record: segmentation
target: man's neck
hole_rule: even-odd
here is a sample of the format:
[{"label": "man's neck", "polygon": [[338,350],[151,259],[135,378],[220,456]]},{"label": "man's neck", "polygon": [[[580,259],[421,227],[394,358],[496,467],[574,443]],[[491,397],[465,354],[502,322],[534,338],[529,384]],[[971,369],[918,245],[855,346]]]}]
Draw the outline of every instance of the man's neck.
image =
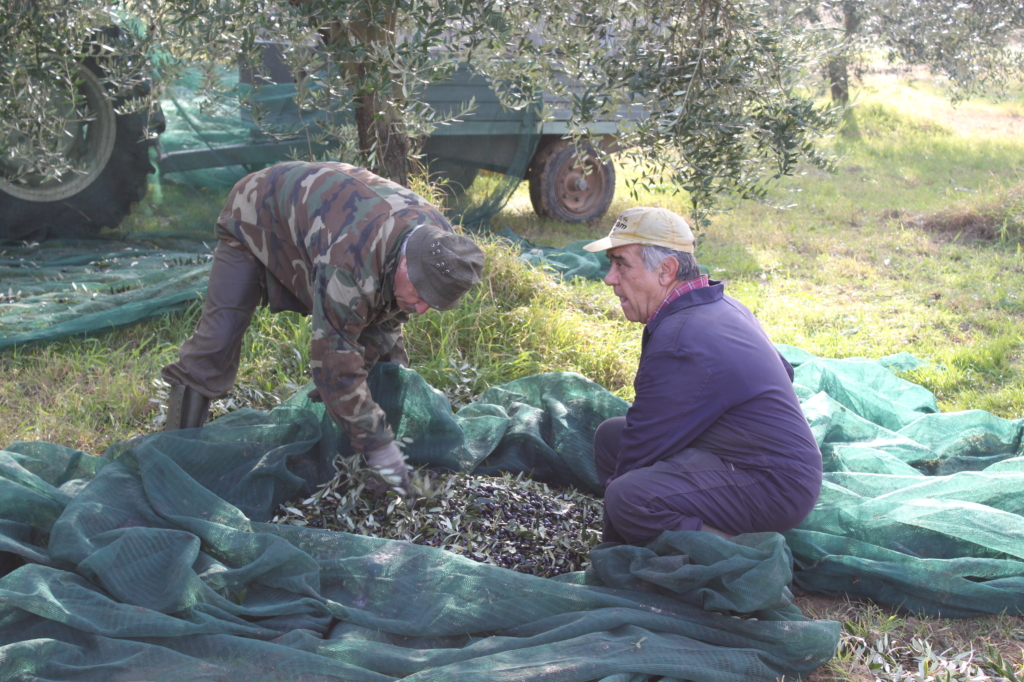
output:
[{"label": "man's neck", "polygon": [[672,287],[656,310],[651,315],[645,324],[651,324],[661,312],[666,307],[672,302],[690,291],[708,286],[708,275],[701,275],[699,277],[679,283]]}]

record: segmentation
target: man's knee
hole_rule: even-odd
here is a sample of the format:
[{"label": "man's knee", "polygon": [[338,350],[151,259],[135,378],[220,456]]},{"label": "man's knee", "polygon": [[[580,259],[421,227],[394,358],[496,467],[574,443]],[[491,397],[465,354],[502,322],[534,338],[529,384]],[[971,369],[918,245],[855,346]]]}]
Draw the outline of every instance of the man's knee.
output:
[{"label": "man's knee", "polygon": [[604,502],[605,508],[611,510],[612,521],[621,516],[635,516],[646,510],[646,504],[647,500],[639,486],[633,483],[628,473],[610,482],[606,488]]},{"label": "man's knee", "polygon": [[651,513],[649,505],[652,496],[643,483],[642,477],[632,476],[628,473],[610,482],[606,488],[604,502],[605,512],[609,521],[619,534],[631,543],[645,542],[656,537],[665,529],[657,527],[658,521]]}]

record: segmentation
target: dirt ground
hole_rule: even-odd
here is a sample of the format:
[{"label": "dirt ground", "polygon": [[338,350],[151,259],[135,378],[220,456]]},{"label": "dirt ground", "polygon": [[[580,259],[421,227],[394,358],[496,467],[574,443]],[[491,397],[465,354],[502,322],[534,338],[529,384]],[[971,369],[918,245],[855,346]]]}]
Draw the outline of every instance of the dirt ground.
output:
[{"label": "dirt ground", "polygon": [[[936,653],[950,657],[969,651],[985,653],[990,645],[996,647],[1006,660],[1018,666],[1024,661],[1024,616],[997,615],[965,619],[926,618],[901,615],[894,611],[871,603],[854,601],[844,597],[833,597],[801,592],[795,595],[794,602],[808,617],[835,620],[844,624],[844,639],[858,637],[875,640],[887,634],[893,647],[909,644],[915,638],[927,640]],[[876,678],[867,666],[841,654],[832,662],[804,679],[808,682],[873,682]]]}]

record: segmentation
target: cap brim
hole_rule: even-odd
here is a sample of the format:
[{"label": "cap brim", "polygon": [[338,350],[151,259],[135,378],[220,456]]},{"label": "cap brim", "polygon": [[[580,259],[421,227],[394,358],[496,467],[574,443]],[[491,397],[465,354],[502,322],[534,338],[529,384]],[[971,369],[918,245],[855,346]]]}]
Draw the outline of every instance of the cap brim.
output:
[{"label": "cap brim", "polygon": [[599,240],[590,243],[583,246],[583,250],[590,252],[600,252],[616,246],[608,236]]},{"label": "cap brim", "polygon": [[429,304],[432,309],[440,311],[447,311],[455,309],[460,305],[462,297],[461,296],[453,302],[443,303],[439,300],[438,300],[436,305],[425,299],[422,299]]},{"label": "cap brim", "polygon": [[642,243],[631,239],[623,240],[606,237],[583,246],[583,250],[590,252],[598,252],[621,246]]},{"label": "cap brim", "polygon": [[613,239],[609,237],[604,238],[582,246],[584,250],[590,252],[598,252],[621,246],[629,245],[633,244],[659,246],[683,252],[694,253],[694,247],[692,244],[683,246],[629,239],[625,240]]}]

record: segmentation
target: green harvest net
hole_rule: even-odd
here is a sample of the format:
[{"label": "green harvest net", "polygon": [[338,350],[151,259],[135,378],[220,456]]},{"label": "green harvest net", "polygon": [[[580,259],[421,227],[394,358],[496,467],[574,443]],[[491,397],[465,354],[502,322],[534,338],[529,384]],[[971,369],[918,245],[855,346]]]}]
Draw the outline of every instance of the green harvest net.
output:
[{"label": "green harvest net", "polygon": [[536,245],[513,232],[508,226],[498,234],[520,248],[522,258],[533,265],[544,269],[567,281],[576,278],[602,280],[607,274],[610,264],[604,252],[592,253],[584,250],[583,246],[595,240],[591,239],[574,241],[562,248],[544,247]]},{"label": "green harvest net", "polygon": [[[0,582],[0,680],[197,680],[532,680],[638,682],[645,680],[772,680],[802,675],[830,659],[838,642],[838,623],[805,619],[789,602],[790,556],[781,535],[760,533],[731,542],[705,533],[669,533],[648,547],[604,546],[592,552],[593,570],[547,580],[476,562],[434,548],[341,533],[263,523],[275,507],[332,475],[331,459],[349,448],[329,418],[302,393],[270,413],[239,410],[200,430],[157,434],[112,446],[101,459],[46,443],[15,443],[0,455],[4,575]],[[626,404],[577,374],[538,375],[492,389],[483,400],[452,416],[446,400],[413,372],[382,363],[372,373],[372,389],[401,435],[413,437],[410,459],[458,469],[535,468],[549,480],[595,486],[589,438],[601,419],[624,411]]]},{"label": "green harvest net", "polygon": [[130,239],[55,240],[47,243],[0,247],[0,349],[54,340],[63,337],[107,332],[161,316],[205,294],[215,240],[210,236],[205,242],[188,235],[145,233]]},{"label": "green harvest net", "polygon": [[[920,363],[906,353],[879,360],[826,360],[780,345],[796,367],[798,392],[828,469],[820,502],[805,524],[785,536],[757,533],[728,541],[706,533],[668,532],[646,547],[603,545],[593,550],[590,570],[548,580],[482,564],[427,546],[265,522],[280,502],[307,494],[333,474],[332,458],[350,447],[319,404],[310,403],[303,392],[269,413],[239,409],[203,429],[157,434],[114,445],[100,458],[43,442],[13,444],[0,455],[0,652],[0,680],[226,679],[277,680],[539,680],[615,682],[794,679],[829,660],[838,641],[838,623],[807,620],[790,604],[788,583],[819,592],[865,597],[914,613],[950,616],[1024,612],[1024,465],[1021,421],[1007,421],[981,411],[939,414],[931,393],[892,374]],[[480,400],[452,415],[447,400],[412,371],[382,362],[371,373],[371,389],[400,437],[410,438],[409,460],[460,471],[529,471],[546,482],[596,491],[591,438],[601,420],[624,413],[627,404],[578,374],[544,374],[491,388]]]},{"label": "green harvest net", "polygon": [[[610,263],[605,252],[592,253],[585,250],[584,246],[594,241],[594,239],[586,239],[574,241],[561,248],[539,246],[518,235],[506,226],[498,235],[519,247],[522,259],[539,268],[566,281],[578,278],[593,280],[603,280],[609,271]],[[710,270],[706,265],[700,264],[701,273],[709,274]]]},{"label": "green harvest net", "polygon": [[785,536],[797,562],[796,584],[811,591],[868,598],[909,612],[950,617],[965,617],[1005,612],[1024,615],[1024,420],[1005,420],[980,410],[939,414],[934,397],[928,390],[896,377],[886,368],[913,369],[921,362],[904,353],[878,361],[818,359],[796,349],[782,349],[797,369],[795,382],[804,412],[821,447],[826,473],[820,500],[809,518]]}]

